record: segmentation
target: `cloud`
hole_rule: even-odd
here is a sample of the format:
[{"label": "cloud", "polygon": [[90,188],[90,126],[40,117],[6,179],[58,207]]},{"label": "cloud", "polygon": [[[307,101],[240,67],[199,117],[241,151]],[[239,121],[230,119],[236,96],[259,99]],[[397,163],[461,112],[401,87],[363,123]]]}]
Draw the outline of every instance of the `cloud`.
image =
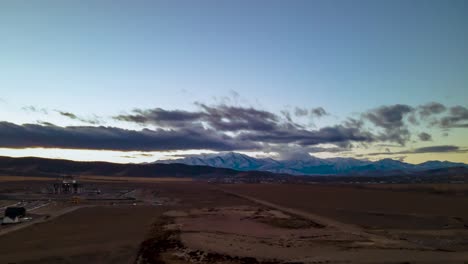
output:
[{"label": "cloud", "polygon": [[57,111],[60,115],[67,117],[71,119],[78,119],[78,117],[74,114],[69,112]]},{"label": "cloud", "polygon": [[423,132],[422,132],[418,134],[419,139],[422,141],[430,141],[432,140],[432,136],[430,134]]},{"label": "cloud", "polygon": [[448,115],[441,118],[438,123],[441,127],[446,128],[468,128],[468,108],[461,106],[455,106],[450,108],[450,111]]},{"label": "cloud", "polygon": [[403,127],[404,125],[403,119],[405,115],[411,112],[413,108],[407,105],[397,104],[396,105],[386,106],[382,106],[378,108],[371,110],[364,114],[364,117],[377,126],[387,129],[391,129]]},{"label": "cloud", "polygon": [[443,104],[435,102],[432,102],[425,104],[418,107],[419,109],[419,113],[422,118],[425,118],[432,115],[439,114],[445,111],[446,111],[446,107]]},{"label": "cloud", "polygon": [[210,106],[201,103],[197,103],[201,111],[192,112],[177,110],[164,110],[159,108],[148,110],[134,110],[132,115],[120,115],[113,118],[122,121],[133,122],[143,124],[152,124],[160,126],[166,126],[174,128],[178,128],[199,125],[203,123],[214,129],[225,132],[234,132],[243,130],[252,131],[262,131],[274,129],[277,125],[281,118],[275,114],[262,110],[255,109],[251,107],[243,107],[223,105]]},{"label": "cloud", "polygon": [[440,145],[442,146],[437,146],[423,147],[419,148],[409,151],[406,152],[411,153],[433,153],[452,152],[466,152],[467,150],[459,148],[461,147],[450,145]]},{"label": "cloud", "polygon": [[133,110],[133,114],[125,115],[119,115],[114,117],[115,120],[138,123],[141,124],[152,124],[160,126],[175,127],[184,127],[189,124],[203,120],[206,114],[201,112],[191,112],[179,110],[166,110],[159,108],[145,110],[137,109]]},{"label": "cloud", "polygon": [[55,148],[78,149],[112,150],[127,151],[156,151],[190,149],[209,149],[221,151],[230,150],[252,149],[258,147],[255,143],[238,141],[226,135],[220,135],[215,131],[198,128],[183,130],[168,130],[158,129],[154,130],[144,129],[139,131],[129,130],[113,127],[75,126],[65,127],[30,124],[19,125],[7,122],[0,122],[0,147],[9,148]]},{"label": "cloud", "polygon": [[308,109],[304,108],[295,107],[295,109],[294,113],[296,117],[300,117],[307,116],[309,113]]},{"label": "cloud", "polygon": [[48,114],[48,110],[44,108],[41,108],[33,106],[26,106],[21,108],[24,111],[31,112],[44,114]]},{"label": "cloud", "polygon": [[291,113],[287,110],[281,110],[280,112],[285,119],[289,122],[293,122],[292,120]]},{"label": "cloud", "polygon": [[364,154],[367,156],[385,155],[406,154],[411,154],[432,153],[464,153],[468,152],[468,149],[452,145],[441,145],[437,146],[434,146],[424,147],[413,149],[394,152],[379,152]]},{"label": "cloud", "polygon": [[70,112],[69,112],[57,110],[54,111],[58,113],[61,115],[70,119],[80,121],[84,123],[92,124],[97,125],[97,124],[101,124],[101,121],[98,120],[97,116],[91,119],[92,118],[86,118],[80,117]]},{"label": "cloud", "polygon": [[321,117],[329,114],[325,111],[325,109],[321,107],[316,107],[318,108],[312,108],[310,112],[311,115],[315,117]]},{"label": "cloud", "polygon": [[308,146],[327,143],[342,143],[352,141],[359,141],[370,142],[374,140],[372,134],[360,130],[356,128],[347,127],[340,125],[326,127],[316,130],[311,130],[299,129],[291,125],[285,125],[274,130],[251,133],[243,133],[239,135],[239,139],[257,142],[263,142],[279,144],[293,143],[302,146]]},{"label": "cloud", "polygon": [[[293,121],[288,111],[282,111],[281,116],[270,112],[249,107],[231,106],[221,104],[212,106],[200,103],[196,103],[200,110],[192,112],[175,110],[168,111],[159,108],[148,110],[134,110],[132,115],[121,115],[114,117],[117,120],[137,123],[142,124],[152,124],[160,126],[167,126],[175,129],[186,128],[196,126],[204,126],[219,132],[226,133],[235,133],[237,139],[244,142],[251,142],[263,144],[292,144],[303,147],[326,143],[332,143],[340,146],[347,146],[351,141],[366,142],[373,142],[376,137],[369,132],[363,131],[361,121],[353,120],[349,120],[341,125],[329,126],[314,130],[307,129]],[[323,108],[316,108],[317,112],[321,115],[327,114]],[[300,115],[305,113],[304,109],[297,108],[295,112]]]},{"label": "cloud", "polygon": [[[36,124],[19,125],[1,121],[0,130],[0,147],[21,148],[31,147],[97,149],[132,151],[149,151],[203,149],[218,151],[247,150],[264,151],[276,149],[278,153],[293,150],[298,153],[329,152],[339,152],[348,151],[353,145],[368,149],[374,144],[398,144],[402,146],[411,139],[418,139],[422,141],[432,141],[432,136],[425,132],[412,134],[416,125],[428,124],[427,120],[418,120],[421,116],[430,117],[447,132],[449,128],[468,126],[468,109],[462,106],[446,107],[439,103],[434,102],[423,105],[413,107],[401,104],[381,106],[335,124],[313,129],[296,121],[292,117],[311,116],[318,117],[329,114],[321,107],[309,109],[295,107],[293,111],[284,111],[276,113],[252,107],[236,106],[221,104],[212,105],[197,103],[195,111],[175,110],[166,110],[161,108],[145,109],[134,109],[129,113],[113,116],[114,120],[142,125],[146,129],[138,130],[129,130],[117,127],[93,126],[77,126],[61,127],[41,120]],[[89,124],[97,125],[101,122],[97,117],[88,119],[67,111],[54,110],[61,116]],[[402,154],[419,153],[425,149],[415,149],[410,151],[377,153],[376,155],[387,154]],[[28,111],[41,111],[37,108],[32,106],[24,109]],[[336,147],[322,148],[320,144],[330,144]]]},{"label": "cloud", "polygon": [[[155,128],[138,131],[114,127],[94,126],[76,126],[62,127],[47,123],[17,125],[12,123],[2,122],[0,128],[0,147],[19,148],[35,147],[54,148],[67,148],[119,150],[127,151],[134,150],[147,151],[170,150],[205,149],[220,151],[229,150],[260,150],[271,145],[282,144],[299,147],[308,147],[324,143],[332,143],[340,147],[347,147],[351,141],[366,142],[371,142],[375,139],[372,134],[361,130],[361,128],[344,125],[329,126],[313,130],[307,129],[288,118],[263,110],[247,107],[220,105],[209,105],[198,103],[199,110],[193,112],[178,110],[166,110],[159,108],[146,110],[136,109],[130,114],[124,114],[113,117],[117,120],[147,125],[155,125]],[[75,120],[91,122],[69,112],[56,110],[60,115]]]},{"label": "cloud", "polygon": [[294,111],[294,115],[297,117],[302,117],[310,115],[310,117],[321,117],[323,116],[328,115],[324,108],[320,107],[310,109],[310,112],[309,110],[305,108],[295,107]]},{"label": "cloud", "polygon": [[415,109],[407,105],[397,104],[393,105],[387,106],[382,106],[378,108],[374,109],[362,114],[362,119],[370,121],[374,125],[379,128],[383,129],[383,133],[379,134],[379,139],[383,141],[389,141],[396,142],[403,145],[410,139],[411,134],[404,121],[405,120],[405,116],[412,112]]},{"label": "cloud", "polygon": [[127,155],[123,155],[119,157],[130,159],[134,159],[142,157],[152,157],[155,155],[148,153],[137,153],[139,154]]},{"label": "cloud", "polygon": [[281,123],[281,118],[275,114],[267,111],[255,109],[251,107],[243,107],[222,105],[210,106],[203,104],[198,104],[206,114],[204,120],[210,126],[215,129],[228,132],[247,131],[268,131],[277,129],[279,123]]}]

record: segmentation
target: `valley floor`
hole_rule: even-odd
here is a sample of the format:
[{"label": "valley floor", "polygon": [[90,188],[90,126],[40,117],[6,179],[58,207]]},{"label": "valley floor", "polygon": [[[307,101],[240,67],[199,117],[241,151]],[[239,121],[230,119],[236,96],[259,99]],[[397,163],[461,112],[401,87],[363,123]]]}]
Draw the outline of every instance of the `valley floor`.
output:
[{"label": "valley floor", "polygon": [[[10,232],[5,232],[9,227],[0,227],[0,263],[204,263],[467,263],[468,256],[468,196],[449,192],[437,193],[419,190],[388,188],[371,188],[367,186],[344,185],[228,184],[218,185],[201,182],[166,181],[156,182],[99,182],[91,183],[108,193],[105,200],[83,199],[80,208],[52,218],[54,212],[75,206],[65,199],[52,200],[49,204],[34,211],[35,215],[44,217],[44,221],[29,224]],[[15,197],[41,197],[39,190],[48,182],[9,181],[1,183],[0,192],[1,196],[0,205],[10,205]],[[133,197],[133,201],[109,199],[115,194]]]}]

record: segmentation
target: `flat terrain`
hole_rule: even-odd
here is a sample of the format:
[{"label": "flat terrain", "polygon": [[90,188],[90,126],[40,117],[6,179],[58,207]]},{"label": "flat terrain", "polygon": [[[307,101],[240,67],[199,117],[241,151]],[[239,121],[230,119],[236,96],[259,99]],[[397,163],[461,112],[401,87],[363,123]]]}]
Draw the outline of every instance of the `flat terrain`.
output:
[{"label": "flat terrain", "polygon": [[[18,224],[18,230],[2,234],[2,229],[8,230],[9,226],[0,228],[0,263],[231,263],[466,263],[468,259],[468,199],[463,188],[457,185],[443,186],[443,193],[440,186],[359,185],[211,184],[197,181],[168,179],[156,181],[140,178],[133,181],[116,177],[108,180],[99,178],[83,179],[83,184],[90,190],[100,189],[100,195],[91,193],[78,195],[82,201],[78,205],[70,202],[70,196],[49,194],[43,190],[52,183],[46,180],[38,181],[4,181],[0,187],[0,207],[20,202],[34,209],[31,214],[41,222]],[[63,214],[55,214],[64,210],[71,210]]]},{"label": "flat terrain", "polygon": [[468,196],[443,195],[412,191],[395,191],[384,189],[374,189],[360,188],[350,185],[341,186],[323,185],[301,185],[245,184],[243,185],[222,185],[223,189],[261,199],[284,206],[320,214],[338,219],[345,222],[371,228],[390,228],[403,227],[419,229],[425,227],[420,224],[425,224],[435,228],[444,228],[443,218],[451,223],[450,218],[460,218],[468,222]]},{"label": "flat terrain", "polygon": [[133,263],[138,247],[151,223],[162,211],[142,206],[133,208],[121,207],[104,207],[82,208],[47,222],[34,225],[0,237],[0,241],[3,245],[0,249],[2,263],[14,262],[19,263]]}]

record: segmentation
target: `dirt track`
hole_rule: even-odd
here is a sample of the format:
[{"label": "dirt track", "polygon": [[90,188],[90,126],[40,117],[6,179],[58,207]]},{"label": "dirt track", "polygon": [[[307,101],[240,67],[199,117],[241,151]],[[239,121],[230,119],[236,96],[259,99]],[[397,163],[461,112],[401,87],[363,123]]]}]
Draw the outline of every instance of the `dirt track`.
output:
[{"label": "dirt track", "polygon": [[[468,260],[468,252],[466,248],[468,233],[462,226],[466,212],[458,210],[464,207],[467,198],[441,195],[437,196],[425,193],[393,192],[382,190],[366,190],[344,186],[257,185],[253,184],[225,185],[216,185],[199,182],[163,182],[159,183],[101,183],[97,186],[106,192],[118,192],[124,190],[143,201],[142,205],[98,205],[94,207],[57,211],[52,218],[40,223],[34,223],[10,233],[0,236],[0,263],[34,263],[38,264],[65,263],[133,263],[139,244],[143,241],[152,223],[166,211],[171,210],[175,228],[180,228],[182,242],[194,251],[169,252],[167,264],[186,263],[171,253],[186,254],[200,252],[210,252],[219,256],[231,256],[230,261],[210,263],[233,263],[232,258],[252,258],[262,260],[273,258],[282,263],[286,261],[304,263],[368,263],[461,263]],[[419,222],[405,221],[405,228],[401,228],[398,219],[401,215],[404,220],[421,218],[422,223],[429,222],[433,229],[421,229]],[[442,230],[437,228],[454,217],[460,220],[456,224]],[[375,223],[384,223],[385,229],[365,226],[371,220]],[[314,224],[304,226],[300,218],[307,219]],[[433,223],[435,217],[443,217],[440,223]],[[425,202],[426,198],[432,202],[428,206]],[[30,186],[41,186],[37,182]],[[434,207],[445,204],[444,208]]]},{"label": "dirt track", "polygon": [[340,222],[334,219],[329,218],[308,212],[282,206],[266,201],[249,196],[243,195],[233,192],[228,191],[221,189],[223,191],[230,194],[249,200],[253,202],[291,214],[300,216],[306,219],[328,227],[340,230],[342,232],[347,233],[371,240],[380,244],[383,244],[395,247],[397,246],[401,248],[415,248],[416,246],[409,243],[403,241],[395,240],[373,234],[368,233],[363,229],[357,226]]},{"label": "dirt track", "polygon": [[[421,235],[416,238],[417,240],[426,239],[458,239],[457,236],[465,234],[464,230],[459,230],[455,229],[451,232],[447,230],[423,230],[419,232],[414,232],[414,230],[395,230],[395,232],[375,232],[375,230],[368,230],[360,226],[352,224],[344,223],[335,219],[312,213],[313,210],[304,211],[295,207],[293,208],[257,198],[260,189],[265,188],[258,197],[273,197],[278,200],[281,196],[274,192],[264,192],[270,188],[274,190],[288,189],[287,186],[260,186],[256,190],[255,186],[249,185],[239,186],[220,186],[220,189],[229,194],[234,195],[264,206],[302,217],[331,228],[335,228],[345,233],[353,234],[372,241],[374,245],[359,247],[352,251],[336,249],[331,250],[324,245],[308,251],[311,254],[315,254],[315,257],[307,257],[295,259],[295,261],[307,263],[319,263],[315,261],[324,261],[327,263],[342,263],[343,261],[353,263],[463,263],[468,262],[468,253],[467,248],[462,249],[457,252],[449,252],[418,243],[416,244],[404,238],[405,235],[412,234]],[[301,205],[307,203],[308,200],[303,195],[301,199],[295,200]],[[318,188],[327,188],[329,187],[311,186],[310,192]],[[402,237],[395,236],[399,231]],[[398,197],[402,193],[397,193],[394,197]],[[363,210],[364,214],[369,211]],[[451,205],[455,207],[460,204]],[[360,190],[356,190],[357,195]],[[441,197],[442,200],[446,198]]]},{"label": "dirt track", "polygon": [[89,207],[91,207],[91,205],[83,205],[79,206],[74,206],[68,207],[58,211],[52,212],[47,216],[41,216],[29,222],[24,223],[17,225],[12,226],[5,228],[0,229],[0,236],[5,235],[12,232],[23,229],[30,226],[37,224],[44,223],[52,220],[58,217],[82,208]]}]

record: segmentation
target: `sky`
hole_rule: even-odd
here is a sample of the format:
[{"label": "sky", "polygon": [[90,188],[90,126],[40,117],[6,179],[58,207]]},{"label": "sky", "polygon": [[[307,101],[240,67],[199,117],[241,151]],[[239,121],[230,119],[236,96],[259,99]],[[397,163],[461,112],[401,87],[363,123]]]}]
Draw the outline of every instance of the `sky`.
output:
[{"label": "sky", "polygon": [[322,157],[350,157],[368,159],[394,158],[415,164],[429,160],[468,161],[468,1],[379,1],[297,1],[111,1],[97,0],[67,1],[16,1],[0,1],[0,156],[33,156],[82,160],[101,160],[117,162],[147,162],[176,156],[210,152],[233,151],[259,156],[268,156],[281,159],[311,155]]}]

